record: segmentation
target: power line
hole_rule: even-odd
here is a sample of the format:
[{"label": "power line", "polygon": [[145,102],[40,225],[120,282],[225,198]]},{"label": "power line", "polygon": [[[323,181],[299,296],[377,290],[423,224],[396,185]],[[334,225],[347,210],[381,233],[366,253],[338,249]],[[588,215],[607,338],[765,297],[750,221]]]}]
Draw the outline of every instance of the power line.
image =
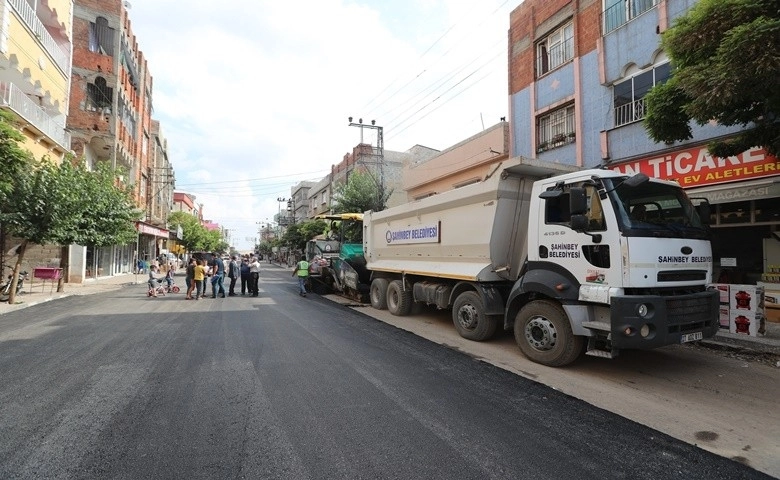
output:
[{"label": "power line", "polygon": [[315,171],[298,173],[284,175],[264,177],[249,179],[230,180],[222,181],[210,181],[198,183],[184,184],[177,184],[177,187],[181,186],[200,185],[208,185],[217,184],[232,183],[245,182],[256,181],[260,181],[279,178],[283,178],[306,175],[322,174],[323,176],[331,171],[329,170],[319,170]]}]

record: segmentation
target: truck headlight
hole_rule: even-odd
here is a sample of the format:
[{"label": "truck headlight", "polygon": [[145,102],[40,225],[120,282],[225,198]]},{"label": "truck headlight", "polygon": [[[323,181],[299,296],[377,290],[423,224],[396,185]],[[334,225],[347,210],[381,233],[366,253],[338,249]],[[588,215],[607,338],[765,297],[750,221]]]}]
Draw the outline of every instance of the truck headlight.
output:
[{"label": "truck headlight", "polygon": [[637,313],[639,317],[644,318],[648,315],[649,311],[649,310],[646,304],[640,304],[637,308]]}]

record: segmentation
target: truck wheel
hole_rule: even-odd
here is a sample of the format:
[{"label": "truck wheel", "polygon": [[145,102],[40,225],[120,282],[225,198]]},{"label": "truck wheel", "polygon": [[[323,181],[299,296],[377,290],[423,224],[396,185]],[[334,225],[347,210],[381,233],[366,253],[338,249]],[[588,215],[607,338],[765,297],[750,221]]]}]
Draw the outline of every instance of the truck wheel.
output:
[{"label": "truck wheel", "polygon": [[384,310],[388,308],[387,302],[388,284],[388,280],[383,278],[375,278],[370,285],[370,302],[373,308],[380,310]]},{"label": "truck wheel", "polygon": [[539,300],[531,302],[523,307],[516,316],[514,324],[514,336],[519,347],[525,356],[534,362],[549,366],[556,367],[567,365],[577,359],[583,350],[584,342],[583,338],[579,336],[574,336],[567,316],[560,306],[550,301]]},{"label": "truck wheel", "polygon": [[460,294],[456,299],[453,305],[452,315],[454,326],[461,337],[476,341],[481,341],[489,339],[494,335],[497,328],[497,324],[496,317],[488,316],[484,313],[484,306],[481,298],[478,293],[471,291],[467,291]]},{"label": "truck wheel", "polygon": [[398,316],[407,316],[411,311],[412,303],[413,303],[411,291],[403,291],[402,280],[393,280],[388,284],[386,299],[388,311],[392,314]]}]

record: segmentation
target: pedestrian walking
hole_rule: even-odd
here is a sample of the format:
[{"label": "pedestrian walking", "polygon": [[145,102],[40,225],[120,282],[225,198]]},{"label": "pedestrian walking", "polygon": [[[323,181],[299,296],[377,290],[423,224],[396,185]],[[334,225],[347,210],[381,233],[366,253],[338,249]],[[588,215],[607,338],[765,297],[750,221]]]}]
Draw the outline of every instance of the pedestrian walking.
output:
[{"label": "pedestrian walking", "polygon": [[194,276],[195,274],[196,261],[194,258],[190,258],[186,270],[186,276],[185,280],[187,289],[185,299],[193,299],[192,294],[195,288]]},{"label": "pedestrian walking", "polygon": [[202,261],[197,261],[194,269],[193,280],[195,285],[196,291],[196,295],[195,299],[198,300],[204,296],[205,292],[205,285],[206,271],[205,260],[200,260]]},{"label": "pedestrian walking", "polygon": [[292,273],[293,277],[297,276],[299,285],[299,295],[305,297],[307,292],[306,289],[306,282],[309,276],[309,263],[305,259],[298,262],[295,266]]},{"label": "pedestrian walking", "polygon": [[221,298],[225,298],[226,294],[224,286],[225,266],[222,258],[218,256],[216,252],[212,252],[213,258],[213,266],[211,282],[212,288],[212,294],[211,298],[217,298],[218,295]]},{"label": "pedestrian walking", "polygon": [[235,290],[235,286],[240,275],[240,268],[237,259],[237,255],[232,255],[228,267],[228,275],[230,282],[228,296],[236,296]]},{"label": "pedestrian walking", "polygon": [[245,295],[248,291],[251,295],[250,279],[251,281],[250,267],[247,259],[243,257],[240,265],[241,285],[241,295]]},{"label": "pedestrian walking", "polygon": [[250,287],[251,293],[253,297],[257,297],[259,294],[259,286],[260,264],[254,256],[252,255],[249,260],[250,274]]}]

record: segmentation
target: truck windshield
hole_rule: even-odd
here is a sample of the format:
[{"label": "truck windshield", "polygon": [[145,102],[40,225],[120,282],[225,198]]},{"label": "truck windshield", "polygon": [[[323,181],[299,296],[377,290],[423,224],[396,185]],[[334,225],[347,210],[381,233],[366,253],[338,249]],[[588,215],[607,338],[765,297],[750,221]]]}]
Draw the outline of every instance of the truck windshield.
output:
[{"label": "truck windshield", "polygon": [[625,236],[642,236],[688,238],[708,238],[708,231],[690,200],[681,187],[650,181],[637,186],[622,185],[623,179],[604,179],[605,188],[610,191],[610,199],[616,211],[621,230]]}]

